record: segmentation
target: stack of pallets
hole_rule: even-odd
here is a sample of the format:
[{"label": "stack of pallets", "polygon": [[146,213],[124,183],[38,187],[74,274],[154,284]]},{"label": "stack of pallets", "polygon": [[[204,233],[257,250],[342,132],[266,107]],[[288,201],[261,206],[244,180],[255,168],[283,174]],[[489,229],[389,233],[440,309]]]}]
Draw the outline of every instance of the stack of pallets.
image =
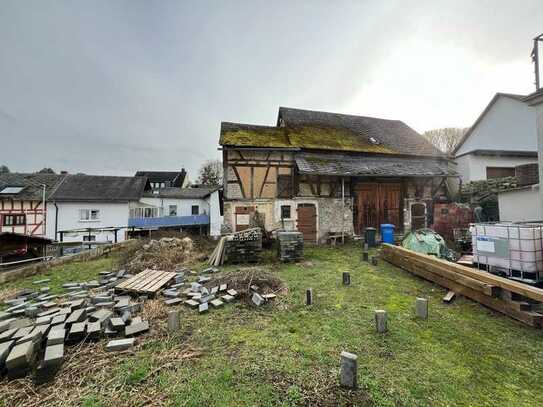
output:
[{"label": "stack of pallets", "polygon": [[262,248],[262,232],[260,228],[252,228],[222,237],[210,257],[209,262],[210,266],[219,266],[227,262],[234,263],[257,262]]},{"label": "stack of pallets", "polygon": [[534,327],[543,327],[543,314],[539,312],[542,307],[543,299],[543,290],[529,285],[497,276],[490,273],[449,262],[429,255],[418,253],[401,247],[385,244],[383,246],[382,255],[385,260],[401,268],[439,285],[491,308]]}]

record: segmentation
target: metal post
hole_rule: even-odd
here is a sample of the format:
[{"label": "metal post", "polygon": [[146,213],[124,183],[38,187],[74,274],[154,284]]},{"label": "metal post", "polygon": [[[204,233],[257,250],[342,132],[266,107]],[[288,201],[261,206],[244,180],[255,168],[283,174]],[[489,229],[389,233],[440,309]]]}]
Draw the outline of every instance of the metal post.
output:
[{"label": "metal post", "polygon": [[342,177],[342,244],[346,243],[345,242],[344,235],[344,228],[345,210],[345,199],[344,201],[345,196],[345,192],[344,177]]},{"label": "metal post", "polygon": [[47,237],[46,222],[46,184],[42,184],[43,189],[42,196],[42,214],[43,232],[44,230],[43,235],[45,237]]}]

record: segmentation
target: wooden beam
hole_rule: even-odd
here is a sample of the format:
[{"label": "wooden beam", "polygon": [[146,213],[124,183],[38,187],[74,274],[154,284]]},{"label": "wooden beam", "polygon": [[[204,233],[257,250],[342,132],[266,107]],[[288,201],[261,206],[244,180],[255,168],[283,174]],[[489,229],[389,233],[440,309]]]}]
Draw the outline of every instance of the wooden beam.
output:
[{"label": "wooden beam", "polygon": [[429,267],[436,265],[471,278],[484,282],[521,295],[539,302],[543,302],[543,289],[538,288],[491,274],[487,272],[452,263],[429,255],[418,253],[412,251],[398,246],[393,246],[388,244],[384,244],[386,250],[391,250],[403,253],[407,256],[424,260]]}]

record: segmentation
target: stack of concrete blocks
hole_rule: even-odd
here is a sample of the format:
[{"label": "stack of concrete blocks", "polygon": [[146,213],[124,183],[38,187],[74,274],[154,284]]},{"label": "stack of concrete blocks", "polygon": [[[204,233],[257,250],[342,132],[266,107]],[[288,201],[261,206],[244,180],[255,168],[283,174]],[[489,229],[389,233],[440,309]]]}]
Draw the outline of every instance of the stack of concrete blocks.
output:
[{"label": "stack of concrete blocks", "polygon": [[[84,340],[97,340],[104,336],[134,336],[149,330],[148,322],[132,316],[141,310],[143,304],[131,302],[130,297],[115,295],[114,286],[123,279],[131,276],[123,270],[116,272],[101,272],[98,280],[86,282],[73,282],[63,284],[66,294],[58,295],[50,295],[48,286],[35,289],[25,289],[4,302],[9,308],[0,313],[0,373],[7,373],[9,379],[23,377],[34,371],[35,382],[43,383],[51,380],[61,367],[64,359],[65,344],[74,344]],[[33,282],[37,287],[49,282],[47,278]]]},{"label": "stack of concrete blocks", "polygon": [[225,243],[225,262],[232,263],[255,263],[259,261],[262,248],[262,232],[257,227],[244,234],[240,232],[228,237]]},{"label": "stack of concrete blocks", "polygon": [[303,235],[301,232],[291,231],[281,231],[277,233],[278,247],[278,254],[281,261],[298,261],[303,259],[303,252],[304,246]]}]

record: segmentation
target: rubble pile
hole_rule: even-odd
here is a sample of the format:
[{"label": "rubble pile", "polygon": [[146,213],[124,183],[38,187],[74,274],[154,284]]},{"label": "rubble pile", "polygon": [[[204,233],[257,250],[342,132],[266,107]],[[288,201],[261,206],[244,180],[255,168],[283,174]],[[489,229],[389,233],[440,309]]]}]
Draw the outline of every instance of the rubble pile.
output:
[{"label": "rubble pile", "polygon": [[218,273],[219,269],[211,267],[202,271],[193,282],[188,282],[188,276],[198,274],[186,268],[178,270],[175,279],[175,283],[163,291],[165,305],[179,305],[183,304],[202,313],[208,312],[210,308],[218,308],[228,303],[242,299],[259,306],[275,298],[277,292],[283,289],[283,283],[273,275],[254,271],[247,273],[231,273],[224,277],[214,278],[208,274]]},{"label": "rubble pile", "polygon": [[147,243],[142,245],[140,249],[136,251],[130,260],[128,260],[124,266],[126,270],[135,274],[145,269],[152,269],[171,270],[192,259],[195,255],[193,241],[189,237],[179,238],[170,238],[166,237],[159,240],[151,240]]},{"label": "rubble pile", "polygon": [[[130,276],[125,270],[116,272],[100,271],[100,279],[86,282],[74,282],[62,284],[66,293],[59,295],[50,294],[47,286],[34,289],[25,289],[17,293],[11,298],[4,301],[8,308],[0,314],[0,371],[6,372],[9,379],[20,378],[32,373],[35,382],[43,383],[51,380],[62,366],[65,356],[67,347],[86,341],[96,341],[104,337],[121,339],[109,341],[105,349],[109,351],[124,350],[136,343],[134,337],[149,330],[149,322],[135,315],[141,311],[145,297],[140,297],[136,300],[124,295],[116,295],[114,286]],[[33,282],[39,287],[50,280],[45,279]]]}]

